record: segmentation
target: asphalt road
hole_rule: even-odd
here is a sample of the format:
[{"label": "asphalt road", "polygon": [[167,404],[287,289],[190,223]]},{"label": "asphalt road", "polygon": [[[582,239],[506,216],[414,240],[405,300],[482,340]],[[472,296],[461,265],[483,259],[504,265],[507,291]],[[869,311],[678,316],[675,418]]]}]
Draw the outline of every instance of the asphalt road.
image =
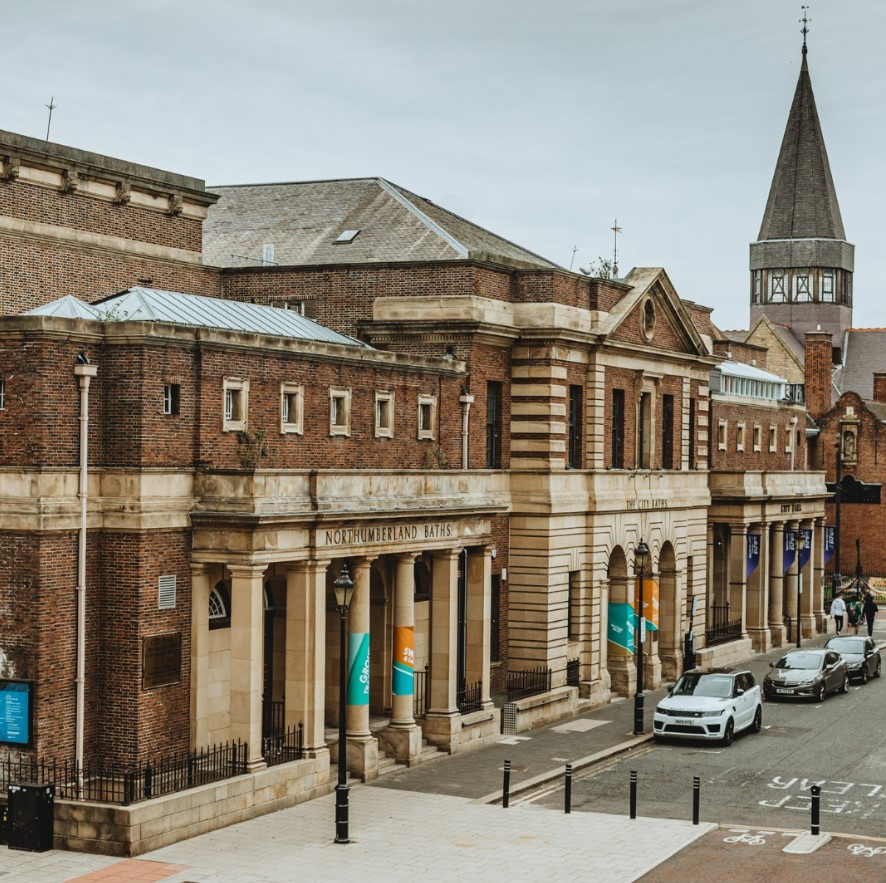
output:
[{"label": "asphalt road", "polygon": [[[821,704],[805,700],[764,703],[764,730],[759,734],[740,734],[730,748],[696,742],[674,742],[651,745],[626,757],[576,775],[572,787],[572,810],[627,814],[630,770],[638,772],[638,814],[644,816],[691,819],[693,776],[701,778],[701,820],[766,829],[803,829],[809,826],[812,784],[821,786],[821,831],[858,836],[882,837],[886,831],[886,675],[863,686],[852,686],[848,695],[832,694]],[[564,798],[562,780],[524,797],[541,805],[562,809]],[[761,682],[769,663],[763,658],[749,665]],[[886,621],[874,631],[880,645],[886,637]]]}]

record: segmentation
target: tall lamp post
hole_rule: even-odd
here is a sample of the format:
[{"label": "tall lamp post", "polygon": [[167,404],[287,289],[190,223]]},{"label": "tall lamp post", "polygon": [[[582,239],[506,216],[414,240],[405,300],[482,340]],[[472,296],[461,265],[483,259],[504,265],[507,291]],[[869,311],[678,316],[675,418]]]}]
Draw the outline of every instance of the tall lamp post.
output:
[{"label": "tall lamp post", "polygon": [[800,530],[795,533],[795,546],[797,557],[797,602],[796,625],[796,647],[801,648],[801,612],[802,590],[802,568],[801,563],[802,553],[805,548],[806,539],[803,530]]},{"label": "tall lamp post", "polygon": [[340,662],[339,707],[338,770],[338,782],[336,788],[336,807],[335,818],[336,822],[335,843],[349,844],[349,788],[347,781],[346,704],[347,681],[346,632],[346,617],[353,595],[355,584],[348,573],[347,565],[343,564],[339,577],[334,582],[336,605],[340,615]]},{"label": "tall lamp post", "polygon": [[649,549],[642,538],[635,551],[635,571],[638,576],[638,602],[637,621],[635,637],[637,652],[637,686],[634,705],[634,726],[633,733],[638,736],[644,732],[644,709],[645,697],[643,691],[644,677],[643,654],[643,634],[644,572],[649,559]]},{"label": "tall lamp post", "polygon": [[836,434],[835,451],[835,490],[834,494],[835,514],[834,545],[834,566],[832,588],[832,599],[836,594],[840,587],[841,580],[840,565],[840,526],[841,485],[842,477],[841,473],[842,457],[842,434],[839,430]]}]

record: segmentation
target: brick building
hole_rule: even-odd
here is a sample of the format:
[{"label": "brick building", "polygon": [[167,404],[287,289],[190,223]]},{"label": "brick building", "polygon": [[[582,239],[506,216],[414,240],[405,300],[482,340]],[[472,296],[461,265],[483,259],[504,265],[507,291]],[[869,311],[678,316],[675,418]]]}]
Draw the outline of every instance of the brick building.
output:
[{"label": "brick building", "polygon": [[[642,267],[615,281],[578,276],[381,178],[206,189],[201,181],[0,132],[0,307],[0,574],[0,676],[35,685],[32,744],[8,750],[42,758],[69,757],[79,739],[94,754],[128,765],[171,751],[238,739],[247,744],[252,814],[326,791],[336,747],[339,657],[333,583],[347,566],[357,583],[349,620],[351,668],[366,674],[366,692],[347,698],[347,766],[365,780],[377,776],[384,755],[415,765],[430,746],[454,753],[495,734],[510,680],[529,671],[550,678],[539,694],[509,703],[519,728],[570,714],[580,698],[596,702],[635,692],[636,548],[642,539],[652,551],[646,578],[645,688],[682,672],[685,635],[692,630],[700,662],[716,663],[783,642],[794,590],[775,565],[784,537],[808,531],[807,574],[821,570],[824,481],[807,467],[804,408],[783,399],[784,378],[765,370],[765,350],[724,340],[704,308],[681,300],[663,269]],[[304,756],[279,774],[270,770],[266,737],[303,723]],[[820,592],[806,595],[800,612],[808,634],[822,619]],[[67,843],[101,849],[73,826]],[[407,655],[415,673],[398,682]]]}]

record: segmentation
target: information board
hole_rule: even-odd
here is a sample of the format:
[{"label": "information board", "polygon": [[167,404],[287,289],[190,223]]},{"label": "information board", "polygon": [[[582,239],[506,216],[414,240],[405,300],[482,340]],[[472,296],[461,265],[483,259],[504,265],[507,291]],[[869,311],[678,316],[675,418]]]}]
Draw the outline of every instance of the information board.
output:
[{"label": "information board", "polygon": [[6,680],[0,680],[0,743],[22,746],[30,746],[32,735],[34,682],[30,681]]},{"label": "information board", "polygon": [[143,637],[143,689],[147,690],[181,682],[181,632],[173,632]]}]

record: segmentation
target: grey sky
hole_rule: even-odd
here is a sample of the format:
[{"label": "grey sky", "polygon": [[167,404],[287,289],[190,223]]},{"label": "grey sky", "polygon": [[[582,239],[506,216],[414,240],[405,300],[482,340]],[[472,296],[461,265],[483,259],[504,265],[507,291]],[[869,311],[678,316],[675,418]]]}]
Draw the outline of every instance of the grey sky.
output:
[{"label": "grey sky", "polygon": [[[569,268],[576,245],[575,269],[612,252],[611,226],[616,215],[622,229],[619,266],[664,265],[681,296],[715,307],[714,319],[721,328],[748,327],[748,244],[757,234],[800,65],[800,3],[793,0],[468,0],[114,0],[44,0],[34,4],[5,4],[2,29],[3,129],[44,138],[49,97],[56,97],[51,140],[199,177],[211,185],[381,175]],[[886,55],[882,51],[886,4],[872,0],[810,2],[810,70],[848,239],[856,245],[855,326],[886,326],[886,300],[879,293],[886,269],[880,206],[884,189],[882,87],[886,80]]]}]

